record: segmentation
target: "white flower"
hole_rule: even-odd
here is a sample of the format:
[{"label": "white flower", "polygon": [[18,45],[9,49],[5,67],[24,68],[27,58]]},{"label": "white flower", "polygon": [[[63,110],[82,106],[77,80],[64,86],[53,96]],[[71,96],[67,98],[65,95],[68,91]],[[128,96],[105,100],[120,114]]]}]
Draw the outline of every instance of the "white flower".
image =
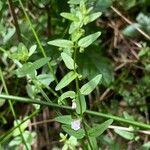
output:
[{"label": "white flower", "polygon": [[74,101],[72,101],[72,109],[76,109],[76,102]]},{"label": "white flower", "polygon": [[80,129],[81,127],[81,119],[77,119],[79,120],[73,120],[75,121],[71,122],[71,128],[76,131]]}]

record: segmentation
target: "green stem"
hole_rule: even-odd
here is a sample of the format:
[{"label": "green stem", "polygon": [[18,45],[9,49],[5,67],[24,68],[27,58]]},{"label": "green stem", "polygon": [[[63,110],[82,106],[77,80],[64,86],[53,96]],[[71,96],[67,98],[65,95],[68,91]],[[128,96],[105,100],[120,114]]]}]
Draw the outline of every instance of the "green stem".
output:
[{"label": "green stem", "polygon": [[93,149],[90,139],[88,135],[88,132],[86,128],[86,125],[83,119],[83,126],[85,133],[85,135],[88,141],[89,145],[91,149],[92,150],[93,150]]},{"label": "green stem", "polygon": [[[4,87],[5,92],[8,96],[9,94],[9,93],[5,82],[1,68],[0,69],[0,76],[2,83]],[[8,102],[14,118],[15,119],[17,124],[19,124],[17,120],[17,117],[14,109],[13,106],[12,102],[9,100]],[[19,125],[19,130],[22,140],[25,145],[26,149],[29,150],[28,146],[25,140],[20,127]]]},{"label": "green stem", "polygon": [[[51,107],[59,108],[61,109],[74,110],[69,106],[60,105],[56,104],[43,101],[31,100],[33,99],[21,97],[9,95],[6,95],[0,94],[0,98],[3,99],[8,100],[12,100],[20,102],[29,103],[33,103],[41,105],[45,105]],[[116,121],[124,123],[135,126],[141,128],[150,129],[150,125],[142,123],[139,123],[139,122],[126,119],[116,116],[108,114],[97,112],[88,110],[84,112],[87,114],[97,116],[109,119],[112,119]]]},{"label": "green stem", "polygon": [[6,50],[1,47],[0,46],[0,51],[1,51],[5,53],[8,52]]},{"label": "green stem", "polygon": [[[82,105],[80,97],[79,84],[78,78],[76,78],[75,81],[76,87],[77,97],[79,100],[80,107],[80,111],[81,115],[82,115]],[[77,44],[75,44],[74,57],[73,55],[74,61],[74,72],[77,73],[76,68],[76,62],[77,48]],[[82,117],[82,116],[81,116],[81,117]]]},{"label": "green stem", "polygon": [[22,122],[18,124],[9,130],[5,135],[0,137],[0,144],[4,143],[8,138],[10,138],[14,130],[18,128],[25,122],[33,117],[37,114],[38,114],[40,110],[38,110],[34,111],[31,115],[30,113],[30,116],[29,116],[23,120],[22,121]]},{"label": "green stem", "polygon": [[[43,54],[44,57],[48,57],[47,56],[43,47],[36,32],[30,19],[27,13],[26,12],[26,11],[21,0],[18,0],[20,5],[27,20],[29,24],[33,34],[38,44],[42,54]],[[47,63],[50,71],[54,78],[56,83],[58,83],[58,81],[55,75],[52,67],[50,63],[49,62]]]},{"label": "green stem", "polygon": [[[79,80],[77,77],[75,80],[76,86],[77,98],[79,99],[80,109],[80,113],[82,114],[80,114],[82,118],[83,122],[83,128],[85,132],[87,140],[91,149],[92,150],[93,150],[93,148],[90,140],[85,126],[84,123],[84,118],[82,109],[82,105],[80,95],[79,84]],[[75,45],[74,56],[74,72],[77,73],[76,68],[76,61],[77,51],[78,47],[76,43]]]}]

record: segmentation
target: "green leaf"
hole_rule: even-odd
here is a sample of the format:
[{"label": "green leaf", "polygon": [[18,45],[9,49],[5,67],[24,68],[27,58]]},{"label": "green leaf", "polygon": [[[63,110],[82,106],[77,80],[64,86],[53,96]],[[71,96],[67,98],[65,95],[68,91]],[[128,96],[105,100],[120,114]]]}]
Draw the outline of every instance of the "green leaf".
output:
[{"label": "green leaf", "polygon": [[[62,51],[61,56],[65,64],[68,69],[72,70],[76,69],[77,67],[76,63],[74,66],[75,61],[74,63],[74,61],[69,55],[63,52]],[[75,65],[75,68],[74,67]]]},{"label": "green leaf", "polygon": [[61,80],[58,84],[55,89],[57,91],[65,87],[69,84],[77,77],[77,73],[74,72],[74,71],[70,71],[72,72],[67,73]]},{"label": "green leaf", "polygon": [[76,103],[77,107],[76,108],[76,112],[79,114],[83,114],[86,110],[86,103],[84,95],[83,95],[79,93],[79,95],[76,99]]},{"label": "green leaf", "polygon": [[62,129],[68,134],[77,138],[78,139],[82,139],[85,135],[84,130],[82,129],[80,129],[76,131],[71,128],[71,126],[67,125],[62,125]]},{"label": "green leaf", "polygon": [[16,70],[16,73],[18,77],[23,77],[27,75],[28,75],[33,78],[34,76],[35,78],[35,73],[37,68],[38,70],[40,68],[47,63],[50,59],[47,57],[48,58],[43,58],[39,59],[33,63],[31,63],[29,62],[25,64],[20,68]]},{"label": "green leaf", "polygon": [[33,63],[33,67],[35,70],[40,68],[50,61],[50,58],[46,57],[44,58],[42,58],[37,60]]},{"label": "green leaf", "polygon": [[68,3],[69,4],[80,4],[80,1],[82,0],[69,0]]},{"label": "green leaf", "polygon": [[37,76],[37,78],[38,82],[39,82],[47,87],[48,87],[51,82],[54,81],[54,76],[53,78],[52,74],[41,74]]},{"label": "green leaf", "polygon": [[32,63],[28,62],[29,63],[24,64],[22,67],[17,69],[16,71],[16,75],[20,78],[21,77],[25,77],[23,76],[29,75],[31,77],[35,77],[35,71]]},{"label": "green leaf", "polygon": [[63,124],[71,125],[71,123],[73,120],[71,117],[71,115],[62,115],[64,116],[59,116],[53,119],[56,121]]},{"label": "green leaf", "polygon": [[113,120],[111,119],[108,120],[103,123],[92,128],[88,131],[88,135],[92,137],[97,137],[101,135],[108,127],[111,123],[112,125]]},{"label": "green leaf", "polygon": [[71,13],[61,13],[60,15],[65,18],[72,21],[77,21],[78,23],[79,19],[79,18],[73,14]]},{"label": "green leaf", "polygon": [[91,80],[89,82],[82,86],[80,90],[81,94],[85,95],[89,95],[96,87],[102,79],[102,75],[100,74],[98,75]]},{"label": "green leaf", "polygon": [[15,59],[19,61],[25,61],[26,62],[27,61],[29,57],[28,50],[24,44],[23,43],[19,43],[18,48],[16,53],[15,51],[12,55],[11,53],[9,57],[12,59]]},{"label": "green leaf", "polygon": [[[90,142],[93,148],[93,150],[98,150],[98,146],[97,141],[95,137],[89,137]],[[88,150],[91,150],[89,143],[88,144]]]},{"label": "green leaf", "polygon": [[49,41],[48,44],[51,45],[63,48],[72,48],[73,46],[73,42],[69,40],[60,39],[56,39],[58,40]]},{"label": "green leaf", "polygon": [[[101,74],[102,74],[103,78],[103,84],[108,86],[109,84],[113,82],[114,78],[113,71],[113,69],[111,61],[107,58],[103,56],[102,55],[96,46],[91,46],[93,47],[89,47],[84,53],[80,53],[80,55],[77,55],[77,60],[79,68],[80,73],[84,78],[88,78],[89,80],[95,77],[96,75]],[[93,50],[91,53],[91,49]]]},{"label": "green leaf", "polygon": [[97,12],[89,15],[88,23],[92,22],[101,16],[102,13],[101,12]]},{"label": "green leaf", "polygon": [[134,134],[130,132],[118,129],[114,129],[115,132],[122,137],[128,140],[133,140],[134,138]]},{"label": "green leaf", "polygon": [[5,99],[0,99],[0,107],[4,105],[5,103]]},{"label": "green leaf", "polygon": [[58,103],[61,103],[64,99],[69,98],[74,99],[76,95],[74,91],[68,91],[64,93],[58,98]]},{"label": "green leaf", "polygon": [[14,27],[12,28],[8,28],[8,32],[4,35],[4,39],[3,40],[4,44],[5,44],[12,38],[16,31],[16,28]]},{"label": "green leaf", "polygon": [[96,0],[96,2],[94,6],[94,9],[97,11],[101,10],[102,11],[106,11],[106,9],[110,7],[112,5],[113,1],[111,0]]},{"label": "green leaf", "polygon": [[37,45],[32,45],[34,46],[31,46],[29,50],[29,54],[27,55],[31,56],[35,51],[37,47]]},{"label": "green leaf", "polygon": [[73,42],[74,42],[78,41],[80,37],[84,34],[85,31],[82,29],[78,29],[76,30],[71,34],[71,38]]},{"label": "green leaf", "polygon": [[85,48],[92,44],[96,39],[97,41],[97,39],[101,34],[101,32],[97,32],[93,34],[91,34],[79,40],[78,45],[80,47]]},{"label": "green leaf", "polygon": [[141,30],[142,26],[140,24],[136,23],[135,23],[131,25],[129,25],[124,29],[122,30],[124,31],[122,31],[125,36],[134,37],[138,36],[139,34],[137,30],[136,29],[136,28],[140,28]]},{"label": "green leaf", "polygon": [[[30,120],[28,120],[26,121],[20,125],[20,129],[19,131],[19,128],[17,128],[13,131],[13,135],[14,137],[20,135],[21,134],[20,131],[21,129],[22,133],[28,126],[30,122]],[[21,120],[15,120],[14,122],[14,126],[16,126],[23,121]],[[28,117],[26,116],[24,119],[25,119]]]}]

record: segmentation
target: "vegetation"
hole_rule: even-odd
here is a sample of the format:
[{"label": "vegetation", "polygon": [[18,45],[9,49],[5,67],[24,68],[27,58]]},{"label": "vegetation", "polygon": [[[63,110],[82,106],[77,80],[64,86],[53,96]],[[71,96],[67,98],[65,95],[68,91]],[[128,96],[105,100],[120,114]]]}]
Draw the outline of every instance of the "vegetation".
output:
[{"label": "vegetation", "polygon": [[149,122],[150,116],[150,107],[149,103],[150,93],[150,49],[149,45],[150,37],[150,14],[149,10],[150,6],[149,0],[78,0],[65,0],[61,1],[55,0],[10,0],[6,1],[2,0],[0,3],[0,81],[0,149],[33,150],[51,149],[54,150],[74,150],[78,149],[89,150],[146,150],[150,149],[150,126]]}]

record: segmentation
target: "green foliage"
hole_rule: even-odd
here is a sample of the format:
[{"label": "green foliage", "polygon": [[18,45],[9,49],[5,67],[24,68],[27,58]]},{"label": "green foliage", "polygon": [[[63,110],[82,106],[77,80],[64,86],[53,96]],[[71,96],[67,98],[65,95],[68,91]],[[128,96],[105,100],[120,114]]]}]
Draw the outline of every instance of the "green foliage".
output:
[{"label": "green foliage", "polygon": [[133,140],[134,138],[134,134],[130,132],[121,130],[119,129],[118,129],[113,130],[119,135],[128,140]]},{"label": "green foliage", "polygon": [[[150,128],[148,124],[149,110],[148,100],[150,96],[150,50],[149,43],[141,37],[136,28],[139,28],[150,36],[149,0],[123,0],[119,1],[115,0],[65,0],[61,3],[54,0],[35,0],[29,1],[20,0],[9,2],[0,1],[0,67],[0,98],[0,135],[0,149],[32,149],[32,145],[36,142],[37,136],[46,137],[46,148],[49,150],[49,141],[58,140],[60,135],[60,140],[55,146],[50,148],[59,147],[64,150],[87,149],[87,150],[108,149],[114,150],[129,149],[128,145],[126,140],[132,141],[132,148],[141,150],[150,148],[150,142],[145,143],[144,138],[138,134],[139,128],[133,127]],[[128,17],[136,22],[130,25],[126,25],[122,20],[111,8],[112,5],[117,8]],[[35,124],[38,119],[39,121],[32,132],[28,130],[29,124],[37,113],[38,118],[34,118]],[[59,126],[55,123],[46,126],[45,113],[53,117],[51,121],[58,122]],[[118,124],[124,126],[124,122],[128,125],[133,125],[128,128],[119,128]],[[54,108],[45,111],[41,105],[50,106]],[[45,124],[42,128],[42,130],[34,130],[39,128],[39,124]],[[34,104],[25,106],[23,102]],[[14,127],[9,128],[14,119]],[[109,134],[105,131],[110,127]],[[109,126],[113,123],[118,125],[116,126]],[[21,119],[23,115],[27,121]],[[9,108],[6,100],[9,100]],[[103,117],[109,119],[106,122]],[[20,97],[12,96],[13,95],[20,95]],[[41,122],[42,116],[45,120]],[[22,102],[20,106],[18,101]],[[120,29],[122,32],[125,36],[121,34]],[[26,117],[31,113],[29,118]],[[31,98],[23,98],[27,96]],[[12,104],[11,100],[15,100]],[[57,117],[53,116],[57,114]]]},{"label": "green foliage", "polygon": [[85,95],[89,95],[96,87],[98,85],[102,78],[102,77],[101,73],[100,75],[98,75],[91,80],[89,82],[82,86],[80,90],[81,94]]},{"label": "green foliage", "polygon": [[109,120],[108,120],[101,124],[96,126],[96,127],[91,128],[88,132],[88,135],[91,137],[97,137],[101,135],[108,127],[108,126],[112,124],[113,120],[111,119]]},{"label": "green foliage", "polygon": [[71,71],[65,75],[58,84],[55,89],[57,91],[65,87],[69,84],[76,78],[77,78],[77,73],[73,72],[75,71]]}]

